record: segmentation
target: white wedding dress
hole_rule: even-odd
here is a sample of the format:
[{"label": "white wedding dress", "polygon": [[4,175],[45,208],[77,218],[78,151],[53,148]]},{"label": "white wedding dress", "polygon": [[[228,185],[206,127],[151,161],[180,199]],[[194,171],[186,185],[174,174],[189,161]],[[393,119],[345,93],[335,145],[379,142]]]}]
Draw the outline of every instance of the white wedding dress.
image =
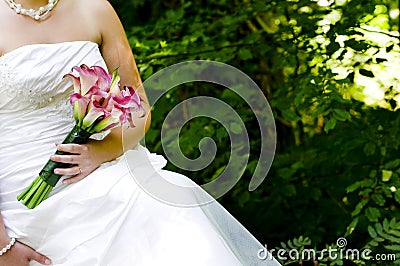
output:
[{"label": "white wedding dress", "polygon": [[[57,185],[48,199],[32,210],[28,209],[15,198],[31,183],[55,149],[54,143],[62,141],[73,126],[72,108],[68,101],[72,86],[69,79],[62,79],[63,75],[70,72],[73,66],[84,64],[106,66],[96,44],[85,40],[52,44],[34,44],[21,47],[0,57],[0,209],[8,234],[51,258],[54,265],[77,266],[108,265],[112,266],[141,265],[280,265],[274,260],[260,260],[257,253],[263,246],[221,206],[216,202],[196,207],[182,207],[172,206],[155,199],[143,191],[132,176],[124,156],[105,164],[81,181],[70,185]],[[161,156],[149,153],[145,147],[140,147],[127,152],[131,167],[135,167],[145,177],[152,174],[140,169],[140,161],[149,160],[158,174],[173,182],[182,183],[188,182],[188,178],[162,169],[167,161]],[[32,261],[30,265],[39,265]]]}]

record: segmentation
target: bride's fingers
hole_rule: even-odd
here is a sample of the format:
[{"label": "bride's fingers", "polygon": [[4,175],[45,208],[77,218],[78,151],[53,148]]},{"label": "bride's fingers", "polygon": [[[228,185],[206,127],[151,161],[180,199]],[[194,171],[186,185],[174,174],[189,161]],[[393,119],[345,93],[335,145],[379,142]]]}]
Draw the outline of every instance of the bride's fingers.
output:
[{"label": "bride's fingers", "polygon": [[61,175],[76,176],[81,175],[83,174],[83,170],[79,167],[77,166],[73,166],[75,167],[67,168],[58,168],[54,169],[54,173],[57,174]]},{"label": "bride's fingers", "polygon": [[55,162],[65,163],[70,164],[78,164],[79,158],[79,156],[75,155],[71,155],[67,154],[65,155],[54,155],[50,156],[50,160],[54,161]]},{"label": "bride's fingers", "polygon": [[81,153],[86,151],[87,149],[88,148],[84,145],[79,144],[75,144],[71,143],[72,144],[56,144],[57,148],[58,151],[62,151],[67,153],[76,154],[81,154]]},{"label": "bride's fingers", "polygon": [[[85,174],[81,171],[76,175],[72,177],[64,179],[62,182],[64,184],[69,184],[77,182],[81,180],[85,177]],[[77,169],[80,170],[81,170],[82,169]]]},{"label": "bride's fingers", "polygon": [[74,176],[76,177],[67,178],[62,181],[63,184],[68,184],[75,183],[83,179],[85,177],[81,176]]}]

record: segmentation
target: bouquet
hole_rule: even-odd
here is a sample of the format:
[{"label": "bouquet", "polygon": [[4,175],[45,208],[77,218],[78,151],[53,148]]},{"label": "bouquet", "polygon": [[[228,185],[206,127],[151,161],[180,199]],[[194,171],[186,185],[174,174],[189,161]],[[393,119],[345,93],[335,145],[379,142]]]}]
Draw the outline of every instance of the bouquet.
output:
[{"label": "bouquet", "polygon": [[[118,69],[114,70],[112,74],[108,74],[106,70],[99,66],[90,67],[83,65],[81,66],[72,68],[78,73],[78,77],[70,73],[64,76],[72,79],[74,88],[74,92],[70,97],[70,102],[74,108],[74,117],[76,124],[67,136],[62,143],[66,144],[71,143],[81,144],[86,143],[92,134],[104,132],[113,128],[129,122],[130,126],[134,127],[132,120],[132,111],[137,110],[142,110],[141,99],[132,87],[128,86],[120,87],[120,78],[118,74]],[[54,173],[55,168],[69,167],[70,165],[49,160],[44,166],[36,178],[17,198],[21,202],[30,209],[34,208],[47,198],[52,189],[57,183],[62,176]],[[55,154],[66,154],[57,150]]]}]

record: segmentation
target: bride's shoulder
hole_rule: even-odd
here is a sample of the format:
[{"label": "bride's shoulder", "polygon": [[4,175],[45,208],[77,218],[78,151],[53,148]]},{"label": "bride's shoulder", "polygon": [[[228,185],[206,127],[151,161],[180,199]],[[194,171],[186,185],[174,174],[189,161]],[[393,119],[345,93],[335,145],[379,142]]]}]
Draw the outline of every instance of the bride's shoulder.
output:
[{"label": "bride's shoulder", "polygon": [[78,9],[86,15],[84,16],[89,16],[95,19],[101,20],[106,19],[114,14],[114,10],[109,1],[105,0],[95,0],[97,1],[89,0],[72,0]]},{"label": "bride's shoulder", "polygon": [[106,0],[69,0],[74,2],[76,6],[75,10],[79,10],[79,17],[85,18],[84,20],[91,28],[99,31],[103,35],[111,25],[119,24],[119,19],[114,9],[110,3]]}]

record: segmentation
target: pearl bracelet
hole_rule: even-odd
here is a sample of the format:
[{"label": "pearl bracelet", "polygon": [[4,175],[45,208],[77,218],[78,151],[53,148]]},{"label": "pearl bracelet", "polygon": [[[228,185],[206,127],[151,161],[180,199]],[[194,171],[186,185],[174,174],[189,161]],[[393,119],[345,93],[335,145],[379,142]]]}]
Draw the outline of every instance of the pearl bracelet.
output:
[{"label": "pearl bracelet", "polygon": [[0,251],[0,256],[4,254],[14,245],[16,241],[15,238],[11,238],[11,240],[9,244],[1,250]]}]

